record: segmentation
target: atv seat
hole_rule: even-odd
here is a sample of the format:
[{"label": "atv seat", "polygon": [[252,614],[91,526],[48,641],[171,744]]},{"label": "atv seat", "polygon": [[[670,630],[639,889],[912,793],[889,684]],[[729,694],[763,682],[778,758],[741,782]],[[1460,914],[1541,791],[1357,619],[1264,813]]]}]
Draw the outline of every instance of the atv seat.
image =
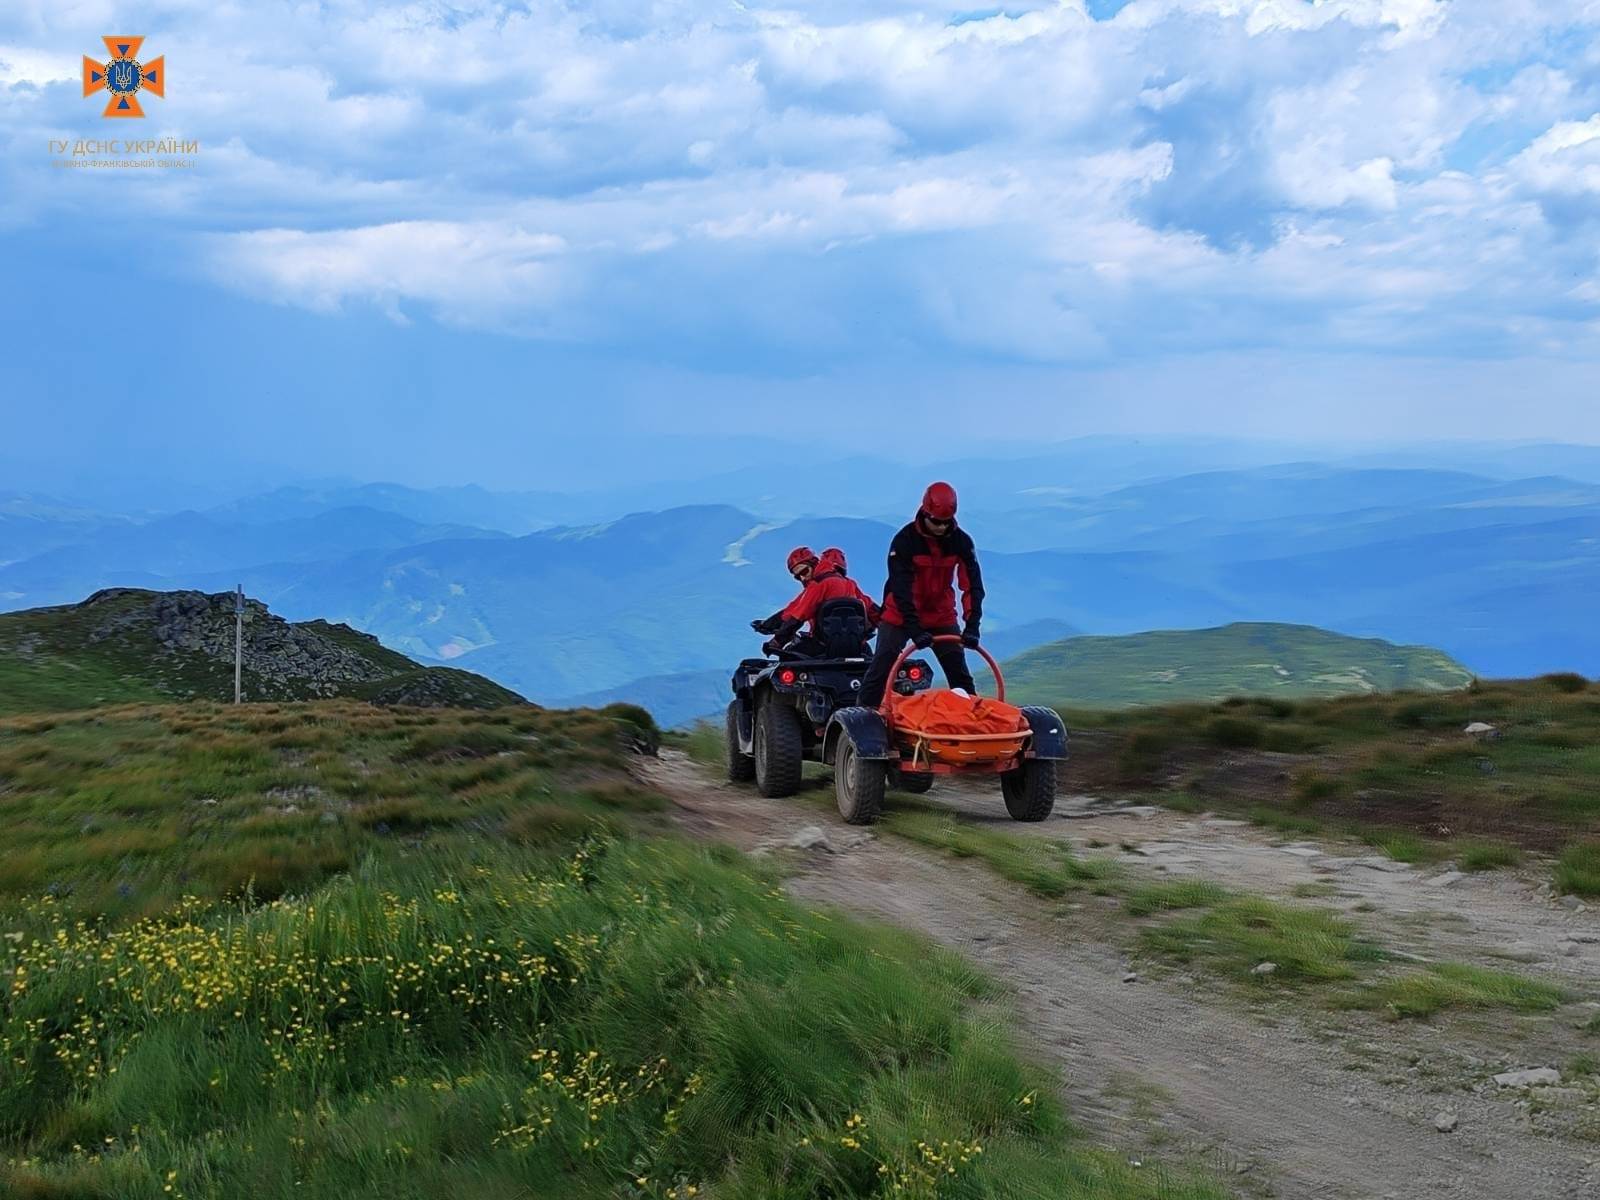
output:
[{"label": "atv seat", "polygon": [[813,638],[824,658],[844,658],[862,655],[871,631],[866,608],[859,599],[841,597],[825,602],[815,616]]}]

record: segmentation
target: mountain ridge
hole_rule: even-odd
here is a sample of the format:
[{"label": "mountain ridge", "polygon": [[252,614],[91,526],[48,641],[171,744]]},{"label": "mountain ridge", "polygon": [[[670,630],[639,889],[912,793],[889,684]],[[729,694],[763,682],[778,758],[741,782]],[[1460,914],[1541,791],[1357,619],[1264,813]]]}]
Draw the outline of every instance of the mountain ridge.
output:
[{"label": "mountain ridge", "polygon": [[1359,638],[1310,625],[1275,622],[1236,622],[1208,629],[1156,630],[1113,637],[1091,635],[1065,639],[1029,650],[1002,663],[1010,698],[1076,707],[1111,708],[1136,705],[1216,701],[1234,697],[1280,697],[1296,699],[1403,690],[1448,691],[1469,687],[1475,677],[1472,671],[1444,653],[1426,645],[1401,645],[1379,638]]},{"label": "mountain ridge", "polygon": [[[0,614],[0,713],[82,708],[104,703],[197,699],[226,700],[233,696],[235,620],[233,594],[110,587],[74,604]],[[271,613],[261,601],[246,599],[241,676],[246,700],[297,700],[342,697],[416,706],[495,707],[524,702],[519,695],[482,677],[457,669],[425,666],[381,645],[375,637],[342,624],[319,619],[293,623]]]}]

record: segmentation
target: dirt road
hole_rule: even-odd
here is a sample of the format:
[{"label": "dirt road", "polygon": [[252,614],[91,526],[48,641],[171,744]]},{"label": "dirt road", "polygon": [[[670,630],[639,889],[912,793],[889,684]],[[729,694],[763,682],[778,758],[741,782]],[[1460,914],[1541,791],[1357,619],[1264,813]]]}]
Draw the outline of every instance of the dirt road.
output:
[{"label": "dirt road", "polygon": [[[901,925],[961,952],[1015,989],[1023,1046],[1058,1067],[1074,1113],[1096,1137],[1132,1157],[1197,1162],[1221,1174],[1239,1195],[1351,1200],[1384,1197],[1472,1196],[1481,1200],[1562,1200],[1600,1197],[1600,1124],[1592,1087],[1504,1088],[1488,1077],[1513,1067],[1562,1066],[1560,1055],[1600,1044],[1575,1030],[1587,1010],[1574,1005],[1548,1017],[1456,1017],[1432,1025],[1325,1011],[1304,1000],[1253,1002],[1222,984],[1134,958],[1131,924],[1104,897],[1045,902],[975,866],[848,826],[806,800],[769,801],[712,777],[680,753],[667,751],[639,768],[651,784],[674,799],[676,818],[689,833],[756,851],[785,847],[801,827],[817,826],[827,843],[796,851],[789,888],[797,898]],[[1116,855],[1135,875],[1195,874],[1242,889],[1290,898],[1297,883],[1327,881],[1331,895],[1311,902],[1343,907],[1389,945],[1427,957],[1525,963],[1517,969],[1558,979],[1581,995],[1600,996],[1600,925],[1593,910],[1565,909],[1518,878],[1445,880],[1338,847],[1281,844],[1240,823],[1109,805],[1079,796],[1063,802],[1060,816],[1034,827],[1005,823],[1010,831],[1071,840],[1086,852]],[[996,797],[943,783],[929,797],[975,818],[1004,820]],[[1442,1113],[1456,1118],[1453,1132],[1435,1128]]]}]

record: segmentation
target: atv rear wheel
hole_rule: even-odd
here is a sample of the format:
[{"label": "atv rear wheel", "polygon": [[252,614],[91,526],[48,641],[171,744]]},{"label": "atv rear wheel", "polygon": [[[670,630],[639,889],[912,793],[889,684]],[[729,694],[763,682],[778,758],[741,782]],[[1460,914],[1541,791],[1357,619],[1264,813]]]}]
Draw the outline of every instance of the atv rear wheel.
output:
[{"label": "atv rear wheel", "polygon": [[1002,792],[1009,815],[1017,821],[1032,822],[1042,821],[1051,814],[1055,800],[1057,782],[1056,761],[1044,759],[1026,759],[1020,766],[1001,775]]},{"label": "atv rear wheel", "polygon": [[861,759],[854,744],[847,736],[842,741],[837,753],[835,765],[835,783],[837,804],[840,814],[847,823],[861,825],[875,824],[881,816],[889,766],[882,760]]},{"label": "atv rear wheel", "polygon": [[804,746],[800,716],[794,708],[768,699],[761,704],[757,717],[754,734],[754,775],[758,790],[764,797],[775,798],[789,796],[798,790],[801,780]]},{"label": "atv rear wheel", "polygon": [[725,758],[727,778],[731,782],[747,782],[753,779],[755,774],[754,756],[745,754],[740,749],[738,722],[738,701],[730,702],[727,708],[725,728]]},{"label": "atv rear wheel", "polygon": [[894,773],[895,778],[890,783],[897,790],[913,794],[923,794],[929,791],[934,784],[935,776],[930,772],[916,772],[897,769]]}]

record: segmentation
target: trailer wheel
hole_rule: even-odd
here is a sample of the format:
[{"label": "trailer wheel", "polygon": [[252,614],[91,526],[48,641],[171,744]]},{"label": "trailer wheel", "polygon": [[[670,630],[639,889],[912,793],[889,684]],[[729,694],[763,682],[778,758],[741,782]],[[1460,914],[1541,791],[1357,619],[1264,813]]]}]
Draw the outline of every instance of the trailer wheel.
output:
[{"label": "trailer wheel", "polygon": [[747,782],[753,779],[755,774],[754,756],[745,754],[740,749],[738,722],[738,700],[730,702],[727,708],[725,728],[725,757],[727,778],[731,782]]},{"label": "trailer wheel", "polygon": [[889,765],[884,761],[860,758],[853,743],[846,736],[839,745],[835,765],[835,784],[837,804],[840,814],[847,823],[861,825],[875,824],[881,815]]},{"label": "trailer wheel", "polygon": [[754,734],[754,772],[757,789],[762,796],[773,798],[789,796],[797,791],[801,781],[804,746],[799,714],[794,708],[768,698],[761,703],[757,716]]},{"label": "trailer wheel", "polygon": [[1055,800],[1057,781],[1056,761],[1043,759],[1026,759],[1020,766],[1001,775],[1002,792],[1009,815],[1017,821],[1036,822],[1044,820],[1052,812]]},{"label": "trailer wheel", "polygon": [[912,794],[924,794],[934,786],[935,776],[930,772],[918,772],[908,771],[902,768],[895,771],[895,777],[892,786],[897,790]]}]

